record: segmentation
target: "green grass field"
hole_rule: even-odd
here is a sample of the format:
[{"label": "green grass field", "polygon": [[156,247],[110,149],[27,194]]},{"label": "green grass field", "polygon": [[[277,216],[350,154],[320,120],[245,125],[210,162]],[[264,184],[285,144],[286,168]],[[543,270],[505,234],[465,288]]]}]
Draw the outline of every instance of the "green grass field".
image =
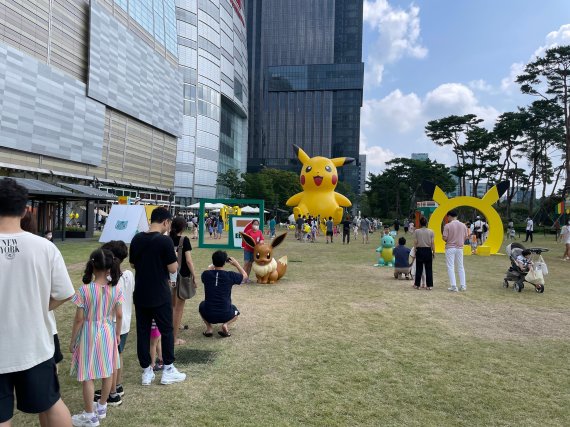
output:
[{"label": "green grass field", "polygon": [[[409,281],[393,279],[391,268],[374,268],[379,237],[376,232],[367,246],[358,241],[344,247],[339,241],[326,245],[323,237],[315,244],[297,242],[290,236],[274,255],[289,257],[288,273],[278,285],[250,285],[234,288],[233,300],[242,313],[229,339],[202,337],[203,326],[196,309],[204,292],[187,302],[183,321],[190,329],[180,334],[189,344],[176,350],[178,368],[188,374],[187,382],[169,386],[159,385],[160,373],[152,386],[143,388],[136,353],[134,318],[125,353],[124,405],[111,409],[101,426],[305,426],[570,426],[570,315],[570,262],[561,261],[562,245],[554,242],[553,236],[537,236],[534,244],[552,249],[544,256],[549,267],[545,294],[537,294],[530,285],[520,294],[500,286],[509,263],[506,256],[465,257],[468,285],[467,293],[448,293],[448,281],[443,254],[436,256],[434,291],[414,290]],[[75,284],[79,285],[82,268],[96,242],[68,242],[59,244]],[[81,385],[69,375],[70,354],[66,353],[59,370],[63,397],[73,414],[82,411]],[[63,350],[68,348],[74,308],[70,302],[57,310],[58,328]],[[197,271],[202,271],[210,262],[211,249],[195,249],[192,254]],[[13,425],[37,425],[37,418],[17,413]],[[241,260],[241,250],[230,253]]]}]

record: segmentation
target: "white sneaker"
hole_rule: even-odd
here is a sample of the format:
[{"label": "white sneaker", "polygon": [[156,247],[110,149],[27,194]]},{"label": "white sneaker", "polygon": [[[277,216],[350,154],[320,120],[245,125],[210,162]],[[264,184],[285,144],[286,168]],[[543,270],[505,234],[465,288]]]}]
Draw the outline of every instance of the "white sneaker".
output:
[{"label": "white sneaker", "polygon": [[152,368],[149,367],[143,371],[142,378],[142,385],[145,386],[149,386],[155,378],[155,375],[152,369]]},{"label": "white sneaker", "polygon": [[74,427],[95,427],[100,426],[99,419],[96,414],[92,414],[88,416],[84,411],[83,413],[72,416],[72,423]]},{"label": "white sneaker", "polygon": [[466,290],[466,287],[460,287],[459,290],[463,292],[467,291]]},{"label": "white sneaker", "polygon": [[456,287],[451,287],[447,289],[449,290],[448,291],[454,292],[458,292],[458,288]]},{"label": "white sneaker", "polygon": [[186,378],[186,374],[180,372],[172,365],[169,367],[164,369],[161,380],[161,384],[166,385],[184,381]]}]

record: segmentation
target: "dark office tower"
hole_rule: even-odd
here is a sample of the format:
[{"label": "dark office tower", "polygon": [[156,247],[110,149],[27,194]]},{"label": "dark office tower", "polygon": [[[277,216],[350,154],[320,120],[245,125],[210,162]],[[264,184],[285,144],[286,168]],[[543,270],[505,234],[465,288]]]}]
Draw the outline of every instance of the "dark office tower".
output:
[{"label": "dark office tower", "polygon": [[[362,43],[362,0],[250,0],[246,2],[250,91],[249,98],[248,171],[258,172],[263,166],[297,171],[299,167],[291,145],[296,143],[312,156],[340,157],[347,156],[359,160],[359,135],[363,82]],[[359,186],[359,169],[357,163],[339,169],[341,179],[348,183],[357,193]]]}]

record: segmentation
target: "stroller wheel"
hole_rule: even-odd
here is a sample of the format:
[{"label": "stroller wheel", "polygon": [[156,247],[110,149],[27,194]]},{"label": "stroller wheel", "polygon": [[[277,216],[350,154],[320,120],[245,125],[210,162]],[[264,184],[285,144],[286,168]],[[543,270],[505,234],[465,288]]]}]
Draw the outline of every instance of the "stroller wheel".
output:
[{"label": "stroller wheel", "polygon": [[509,283],[505,278],[503,282],[503,287],[506,288],[510,287],[509,286]]},{"label": "stroller wheel", "polygon": [[514,286],[514,290],[517,292],[522,292],[522,291],[524,288],[524,283],[516,283]]},{"label": "stroller wheel", "polygon": [[540,293],[544,293],[545,288],[544,285],[540,285],[534,289],[537,291],[535,292]]}]

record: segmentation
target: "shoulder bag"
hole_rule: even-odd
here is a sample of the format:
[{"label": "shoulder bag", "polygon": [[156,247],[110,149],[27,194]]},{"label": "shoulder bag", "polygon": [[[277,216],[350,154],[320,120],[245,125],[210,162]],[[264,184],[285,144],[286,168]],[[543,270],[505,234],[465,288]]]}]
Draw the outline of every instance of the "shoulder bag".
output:
[{"label": "shoulder bag", "polygon": [[187,277],[183,277],[181,274],[182,262],[185,262],[183,251],[183,244],[185,237],[180,235],[180,240],[177,249],[178,271],[177,279],[175,288],[177,297],[182,300],[186,300],[191,298],[195,295],[196,291],[191,282],[191,276]]}]

